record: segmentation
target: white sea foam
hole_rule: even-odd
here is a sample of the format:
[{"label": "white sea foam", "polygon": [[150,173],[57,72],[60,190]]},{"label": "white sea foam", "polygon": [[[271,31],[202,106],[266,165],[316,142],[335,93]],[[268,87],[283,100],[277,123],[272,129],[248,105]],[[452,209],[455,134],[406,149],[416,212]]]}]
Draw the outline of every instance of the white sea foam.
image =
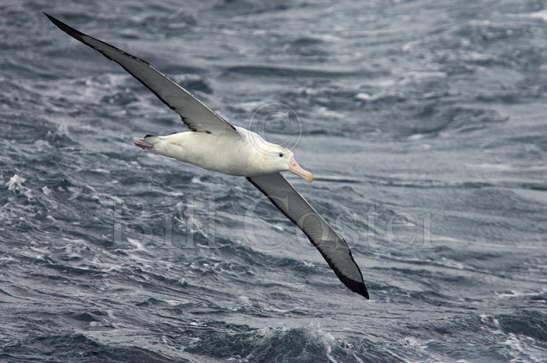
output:
[{"label": "white sea foam", "polygon": [[547,21],[547,9],[545,9],[540,11],[531,13],[523,16],[525,16],[531,18],[539,19],[545,21]]},{"label": "white sea foam", "polygon": [[18,175],[19,174],[14,174],[5,184],[8,188],[9,191],[19,191],[24,189],[23,184],[26,180],[25,178]]}]

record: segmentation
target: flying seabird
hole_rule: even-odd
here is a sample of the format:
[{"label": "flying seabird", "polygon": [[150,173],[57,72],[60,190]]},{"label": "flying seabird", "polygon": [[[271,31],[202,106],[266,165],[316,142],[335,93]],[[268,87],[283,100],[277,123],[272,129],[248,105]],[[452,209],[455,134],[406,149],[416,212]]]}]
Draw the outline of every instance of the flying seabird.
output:
[{"label": "flying seabird", "polygon": [[281,212],[301,229],[321,254],[340,280],[351,290],[369,299],[369,295],[360,270],[353,257],[348,245],[317,212],[293,187],[280,172],[290,171],[306,179],[310,184],[313,180],[313,174],[303,169],[295,160],[293,152],[285,147],[268,142],[256,133],[241,127],[233,125],[213,111],[189,92],[145,61],[128,53],[73,28],[46,13],[44,13],[54,24],[67,34],[99,52],[122,67],[151,91],[172,110],[179,114],[182,120],[191,131],[182,132],[165,136],[156,136],[148,135],[142,138],[135,139],[135,145],[144,149],[210,170],[232,175],[243,176],[266,196]]}]

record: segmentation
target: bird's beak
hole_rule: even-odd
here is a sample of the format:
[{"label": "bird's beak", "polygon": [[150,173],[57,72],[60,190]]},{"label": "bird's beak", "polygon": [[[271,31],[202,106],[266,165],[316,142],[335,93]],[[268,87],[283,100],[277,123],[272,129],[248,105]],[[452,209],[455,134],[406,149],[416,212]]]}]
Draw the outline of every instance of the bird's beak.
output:
[{"label": "bird's beak", "polygon": [[292,158],[289,163],[289,170],[293,173],[302,177],[305,178],[308,183],[312,183],[314,178],[313,174],[310,172],[305,170],[298,164],[294,158]]}]

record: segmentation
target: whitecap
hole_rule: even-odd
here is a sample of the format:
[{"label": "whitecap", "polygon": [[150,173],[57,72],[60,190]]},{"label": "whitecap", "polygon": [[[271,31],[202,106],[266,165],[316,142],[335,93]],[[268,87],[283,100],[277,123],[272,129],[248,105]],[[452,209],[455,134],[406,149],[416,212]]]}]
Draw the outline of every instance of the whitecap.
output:
[{"label": "whitecap", "polygon": [[373,96],[367,93],[361,92],[362,93],[357,93],[355,96],[355,98],[360,100],[367,101],[371,100],[373,97]]},{"label": "whitecap", "polygon": [[547,9],[546,9],[539,11],[524,15],[525,16],[531,18],[539,19],[545,21],[547,21]]},{"label": "whitecap", "polygon": [[28,188],[23,187],[23,183],[27,180],[25,178],[18,175],[19,174],[14,174],[5,184],[8,188],[9,191],[19,191],[27,189]]}]

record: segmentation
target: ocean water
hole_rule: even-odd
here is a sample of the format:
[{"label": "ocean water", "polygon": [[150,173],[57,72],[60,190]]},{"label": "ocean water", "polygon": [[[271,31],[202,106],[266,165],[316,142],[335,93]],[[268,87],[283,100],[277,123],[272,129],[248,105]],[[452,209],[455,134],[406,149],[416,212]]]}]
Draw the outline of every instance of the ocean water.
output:
[{"label": "ocean water", "polygon": [[[546,362],[547,354],[547,2],[536,0],[465,1],[461,0],[273,1],[87,1],[4,0],[0,5],[0,257],[0,362]],[[318,176],[313,185],[288,175],[294,185],[349,242],[370,290],[370,301],[346,289],[303,235],[245,179],[213,173],[141,151],[131,141],[146,134],[168,134],[186,129],[175,114],[118,66],[64,34],[42,15],[44,10],[75,27],[150,61],[235,124],[258,131],[271,140],[292,147],[300,163]]]}]

